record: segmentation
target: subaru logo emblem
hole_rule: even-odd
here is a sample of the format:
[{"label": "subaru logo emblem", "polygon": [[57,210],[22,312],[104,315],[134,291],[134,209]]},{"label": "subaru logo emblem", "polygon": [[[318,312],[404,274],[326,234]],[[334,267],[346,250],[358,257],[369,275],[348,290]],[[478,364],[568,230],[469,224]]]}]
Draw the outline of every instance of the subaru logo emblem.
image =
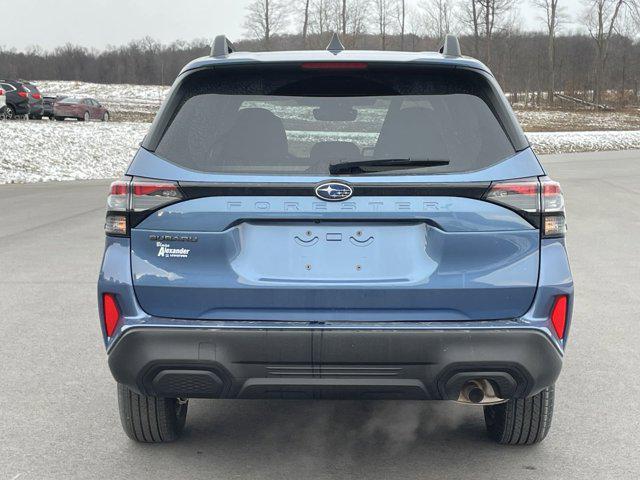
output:
[{"label": "subaru logo emblem", "polygon": [[328,201],[340,201],[345,200],[351,197],[353,193],[353,189],[348,185],[342,183],[333,182],[329,183],[325,183],[320,185],[315,189],[315,193],[318,198]]}]

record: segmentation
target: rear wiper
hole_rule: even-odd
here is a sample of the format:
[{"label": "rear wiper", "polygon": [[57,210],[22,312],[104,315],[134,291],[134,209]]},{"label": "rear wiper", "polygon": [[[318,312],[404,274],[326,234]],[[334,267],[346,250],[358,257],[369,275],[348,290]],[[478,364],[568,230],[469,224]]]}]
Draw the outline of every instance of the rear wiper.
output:
[{"label": "rear wiper", "polygon": [[414,159],[410,158],[399,158],[395,159],[378,159],[358,161],[346,162],[330,164],[329,171],[332,174],[357,174],[380,171],[403,169],[411,169],[415,168],[443,166],[449,165],[450,161],[446,160]]}]

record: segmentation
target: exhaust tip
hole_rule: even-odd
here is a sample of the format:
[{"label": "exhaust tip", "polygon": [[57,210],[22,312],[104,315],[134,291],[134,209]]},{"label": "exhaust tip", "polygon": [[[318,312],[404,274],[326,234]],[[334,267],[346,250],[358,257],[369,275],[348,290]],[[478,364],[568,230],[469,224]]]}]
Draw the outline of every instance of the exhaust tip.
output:
[{"label": "exhaust tip", "polygon": [[479,387],[475,385],[471,386],[470,387],[466,393],[467,398],[473,403],[481,403],[484,399],[485,395],[483,390]]},{"label": "exhaust tip", "polygon": [[498,398],[493,387],[489,381],[485,379],[473,379],[475,380],[470,380],[463,384],[457,401],[461,403],[479,405],[487,405],[500,403],[504,402],[504,399]]}]

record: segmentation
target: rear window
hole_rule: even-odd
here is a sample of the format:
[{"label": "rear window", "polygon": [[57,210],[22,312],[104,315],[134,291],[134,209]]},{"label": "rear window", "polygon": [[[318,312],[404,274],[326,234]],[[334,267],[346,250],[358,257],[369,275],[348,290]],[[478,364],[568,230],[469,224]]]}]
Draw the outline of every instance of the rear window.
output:
[{"label": "rear window", "polygon": [[483,76],[472,72],[412,69],[404,71],[365,71],[342,73],[269,70],[258,73],[254,70],[236,72],[220,70],[196,73],[186,80],[169,103],[165,125],[158,119],[153,127],[163,132],[155,149],[157,155],[184,168],[210,173],[320,175],[328,175],[330,166],[346,162],[367,162],[380,160],[443,161],[449,164],[396,169],[364,168],[360,173],[366,175],[381,175],[393,169],[393,174],[453,173],[479,170],[499,162],[516,153],[495,105],[494,93]]}]

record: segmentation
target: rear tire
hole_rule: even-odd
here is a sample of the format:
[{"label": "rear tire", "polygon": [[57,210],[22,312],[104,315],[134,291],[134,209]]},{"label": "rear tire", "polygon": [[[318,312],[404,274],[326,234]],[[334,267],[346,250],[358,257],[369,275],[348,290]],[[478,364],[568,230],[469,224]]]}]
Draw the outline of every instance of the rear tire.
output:
[{"label": "rear tire", "polygon": [[109,113],[107,112],[105,112],[102,119],[103,122],[109,122],[110,116],[109,118]]},{"label": "rear tire", "polygon": [[546,437],[551,425],[554,406],[554,386],[551,386],[536,395],[525,399],[512,399],[505,403],[491,406],[484,407],[485,421],[489,437],[501,445],[532,445],[540,442]]},{"label": "rear tire", "polygon": [[14,107],[10,105],[7,105],[5,111],[5,118],[8,120],[14,120],[16,117],[16,113]]},{"label": "rear tire", "polygon": [[157,443],[170,442],[179,438],[184,428],[188,406],[188,400],[181,400],[173,398],[165,398],[141,395],[131,390],[122,384],[118,384],[118,398],[120,417],[123,429],[129,438],[138,442],[147,443]]},{"label": "rear tire", "polygon": [[85,112],[83,116],[78,120],[85,122],[91,121],[90,120],[90,114],[87,112]]}]

